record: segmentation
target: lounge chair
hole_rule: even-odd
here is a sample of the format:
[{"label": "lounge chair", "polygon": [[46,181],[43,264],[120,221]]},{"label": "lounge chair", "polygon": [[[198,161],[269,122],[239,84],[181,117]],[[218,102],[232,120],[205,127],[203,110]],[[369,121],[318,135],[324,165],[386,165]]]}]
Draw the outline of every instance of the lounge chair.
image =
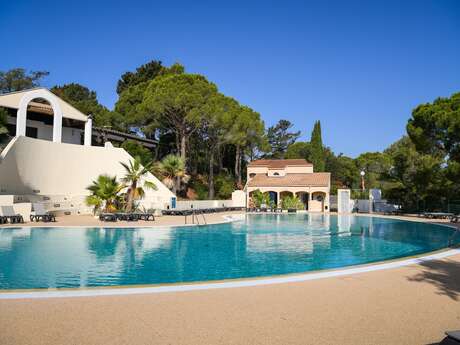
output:
[{"label": "lounge chair", "polygon": [[440,343],[438,343],[444,345],[449,345],[460,344],[460,330],[456,331],[451,331],[445,332],[445,333],[447,337]]},{"label": "lounge chair", "polygon": [[31,222],[35,221],[37,222],[41,220],[45,222],[56,222],[56,219],[54,215],[49,212],[46,211],[43,204],[41,203],[34,203],[32,204],[33,210],[30,216],[30,220]]},{"label": "lounge chair", "polygon": [[102,221],[107,221],[116,222],[117,220],[117,216],[113,213],[101,213],[99,216],[99,220]]},{"label": "lounge chair", "polygon": [[1,216],[12,224],[15,223],[24,223],[24,221],[23,216],[14,212],[14,210],[13,206],[1,206]]},{"label": "lounge chair", "polygon": [[153,213],[151,212],[134,212],[133,215],[135,217],[139,220],[150,221],[155,221],[155,218]]},{"label": "lounge chair", "polygon": [[120,212],[115,214],[117,219],[119,220],[126,221],[136,221],[139,219],[133,214],[135,213],[128,213]]},{"label": "lounge chair", "polygon": [[456,215],[454,215],[450,217],[450,222],[455,223],[456,223],[460,222],[460,214]]}]

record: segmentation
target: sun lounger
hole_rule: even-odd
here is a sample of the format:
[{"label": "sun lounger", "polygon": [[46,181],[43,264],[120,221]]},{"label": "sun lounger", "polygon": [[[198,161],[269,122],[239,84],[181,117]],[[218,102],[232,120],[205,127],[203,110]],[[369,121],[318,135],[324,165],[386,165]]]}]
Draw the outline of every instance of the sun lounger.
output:
[{"label": "sun lounger", "polygon": [[153,213],[149,212],[137,212],[133,213],[134,218],[135,216],[138,220],[151,221],[155,221],[155,218]]},{"label": "sun lounger", "polygon": [[451,215],[450,222],[455,223],[456,223],[460,222],[460,215],[453,215],[452,217]]},{"label": "sun lounger", "polygon": [[454,215],[453,213],[437,212],[425,212],[421,214],[423,217],[433,219],[446,219]]},{"label": "sun lounger", "polygon": [[136,221],[139,219],[133,214],[135,213],[128,213],[120,212],[115,214],[117,219],[117,220],[126,221]]},{"label": "sun lounger", "polygon": [[32,204],[33,210],[30,216],[30,222],[35,221],[37,222],[41,220],[45,222],[51,222],[51,221],[55,222],[56,220],[55,216],[49,212],[46,211],[43,204],[39,203],[34,203]]},{"label": "sun lounger", "polygon": [[445,333],[447,337],[439,344],[447,344],[445,345],[452,344],[460,344],[460,330],[456,331],[451,331],[445,332]]},{"label": "sun lounger", "polygon": [[116,222],[117,220],[117,218],[115,214],[111,213],[101,213],[99,216],[99,220],[103,221],[107,221]]},{"label": "sun lounger", "polygon": [[15,213],[14,210],[13,206],[1,206],[1,216],[5,219],[11,223],[24,223],[24,221],[22,215]]}]

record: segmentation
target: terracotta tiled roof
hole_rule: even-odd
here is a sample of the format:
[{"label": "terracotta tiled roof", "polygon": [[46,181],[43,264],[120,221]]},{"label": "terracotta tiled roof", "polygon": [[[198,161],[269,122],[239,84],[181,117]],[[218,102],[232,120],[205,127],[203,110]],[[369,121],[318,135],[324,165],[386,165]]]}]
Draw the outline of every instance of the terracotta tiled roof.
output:
[{"label": "terracotta tiled roof", "polygon": [[330,173],[299,173],[295,174],[288,174],[284,176],[270,177],[265,174],[257,174],[249,181],[248,186],[251,187],[283,187],[306,186],[329,186],[330,182]]},{"label": "terracotta tiled roof", "polygon": [[262,160],[257,160],[250,162],[248,166],[251,167],[256,167],[260,166],[267,167],[272,169],[275,168],[284,168],[287,166],[312,166],[312,164],[304,159],[286,159],[272,160],[268,160],[260,159]]}]

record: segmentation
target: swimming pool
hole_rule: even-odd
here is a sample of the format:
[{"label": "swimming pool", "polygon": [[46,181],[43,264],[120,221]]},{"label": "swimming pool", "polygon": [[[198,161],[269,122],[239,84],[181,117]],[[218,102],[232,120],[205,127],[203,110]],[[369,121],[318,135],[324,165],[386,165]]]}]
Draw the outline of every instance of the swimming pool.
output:
[{"label": "swimming pool", "polygon": [[439,225],[375,217],[339,216],[323,214],[268,215],[248,215],[241,221],[196,227],[134,228],[22,228],[0,229],[0,289],[66,288],[108,286],[121,286],[202,281],[269,276],[320,270],[367,263],[424,253],[447,247],[451,243],[460,243],[460,235],[454,229]]}]

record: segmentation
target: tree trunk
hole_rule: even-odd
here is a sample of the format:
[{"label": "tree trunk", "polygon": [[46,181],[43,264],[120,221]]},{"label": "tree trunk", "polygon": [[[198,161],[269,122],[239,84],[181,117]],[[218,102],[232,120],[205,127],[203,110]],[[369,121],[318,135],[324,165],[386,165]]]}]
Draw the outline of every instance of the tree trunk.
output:
[{"label": "tree trunk", "polygon": [[131,186],[129,191],[128,193],[128,197],[126,209],[126,212],[131,212],[133,208],[134,198],[135,191],[137,187],[137,183],[134,182]]},{"label": "tree trunk", "polygon": [[241,149],[239,145],[236,146],[235,163],[235,174],[237,181],[238,186],[240,186],[242,184],[241,167]]},{"label": "tree trunk", "polygon": [[181,180],[180,176],[177,176],[173,178],[173,192],[177,197],[177,191],[180,190],[180,186]]},{"label": "tree trunk", "polygon": [[181,157],[184,161],[186,164],[186,134],[184,133],[183,132],[181,136],[180,149],[180,155]]},{"label": "tree trunk", "polygon": [[214,193],[215,195],[214,186],[214,150],[211,148],[209,160],[209,168],[208,187],[208,198],[212,200],[213,198],[214,200]]},{"label": "tree trunk", "polygon": [[225,153],[224,151],[225,147],[219,146],[218,149],[218,155],[219,169],[219,173],[222,172],[223,168],[223,157]]}]

